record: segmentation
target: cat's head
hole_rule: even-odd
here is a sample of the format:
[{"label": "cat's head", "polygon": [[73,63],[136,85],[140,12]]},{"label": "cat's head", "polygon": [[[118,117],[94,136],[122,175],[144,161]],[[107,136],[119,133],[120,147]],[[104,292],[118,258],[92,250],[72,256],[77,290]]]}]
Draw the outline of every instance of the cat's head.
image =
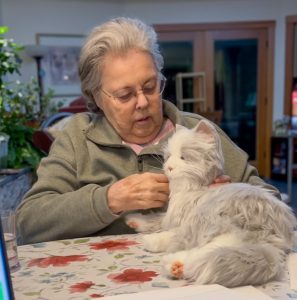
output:
[{"label": "cat's head", "polygon": [[163,168],[170,181],[179,180],[185,180],[194,184],[196,183],[200,185],[209,185],[215,178],[223,173],[223,166],[224,162],[220,139],[217,132],[212,124],[205,120],[201,120],[192,130],[179,125],[176,126],[176,131],[168,141],[167,147],[165,148],[164,153],[165,160]]}]

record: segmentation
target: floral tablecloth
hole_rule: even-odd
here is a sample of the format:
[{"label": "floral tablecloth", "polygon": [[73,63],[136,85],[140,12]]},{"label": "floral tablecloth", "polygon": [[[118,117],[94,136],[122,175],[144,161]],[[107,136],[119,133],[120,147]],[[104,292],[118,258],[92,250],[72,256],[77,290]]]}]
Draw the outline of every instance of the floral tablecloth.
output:
[{"label": "floral tablecloth", "polygon": [[[85,238],[48,242],[29,245],[19,246],[18,251],[21,267],[17,272],[12,273],[13,284],[16,300],[39,299],[47,300],[60,299],[93,299],[111,295],[137,292],[159,288],[177,287],[187,285],[185,281],[167,279],[161,275],[161,254],[149,253],[142,248],[140,234],[128,235]],[[274,299],[297,299],[297,291],[290,290],[287,273],[283,282],[273,282],[257,288]]]}]

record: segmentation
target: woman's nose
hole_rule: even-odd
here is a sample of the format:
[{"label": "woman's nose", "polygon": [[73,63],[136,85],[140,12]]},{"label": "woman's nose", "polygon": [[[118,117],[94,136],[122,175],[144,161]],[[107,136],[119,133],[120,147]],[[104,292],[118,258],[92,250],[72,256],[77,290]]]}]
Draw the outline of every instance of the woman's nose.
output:
[{"label": "woman's nose", "polygon": [[137,104],[136,108],[138,109],[145,108],[148,104],[148,100],[144,93],[142,91],[138,91],[136,96],[137,98]]}]

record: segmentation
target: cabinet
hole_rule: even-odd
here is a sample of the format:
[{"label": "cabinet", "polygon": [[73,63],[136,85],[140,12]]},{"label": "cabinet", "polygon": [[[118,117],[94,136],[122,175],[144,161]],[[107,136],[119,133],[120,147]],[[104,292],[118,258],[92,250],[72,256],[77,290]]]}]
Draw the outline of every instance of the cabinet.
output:
[{"label": "cabinet", "polygon": [[[279,179],[288,180],[288,156],[289,138],[286,136],[271,137],[271,179]],[[297,178],[297,137],[293,137],[293,154],[292,152],[293,157],[293,163],[291,167],[293,178]]]}]

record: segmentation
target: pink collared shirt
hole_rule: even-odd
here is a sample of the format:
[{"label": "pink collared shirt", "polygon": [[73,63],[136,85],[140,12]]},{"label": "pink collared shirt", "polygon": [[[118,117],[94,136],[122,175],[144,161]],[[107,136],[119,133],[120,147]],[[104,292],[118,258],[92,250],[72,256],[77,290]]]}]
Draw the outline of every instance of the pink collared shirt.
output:
[{"label": "pink collared shirt", "polygon": [[175,130],[175,127],[173,123],[168,119],[166,119],[166,120],[157,136],[150,142],[146,144],[140,144],[142,145],[131,143],[127,143],[129,142],[122,141],[123,144],[125,144],[129,145],[136,154],[139,154],[142,150],[145,147],[149,145],[154,145],[158,144],[161,139],[166,135],[172,131]]}]

